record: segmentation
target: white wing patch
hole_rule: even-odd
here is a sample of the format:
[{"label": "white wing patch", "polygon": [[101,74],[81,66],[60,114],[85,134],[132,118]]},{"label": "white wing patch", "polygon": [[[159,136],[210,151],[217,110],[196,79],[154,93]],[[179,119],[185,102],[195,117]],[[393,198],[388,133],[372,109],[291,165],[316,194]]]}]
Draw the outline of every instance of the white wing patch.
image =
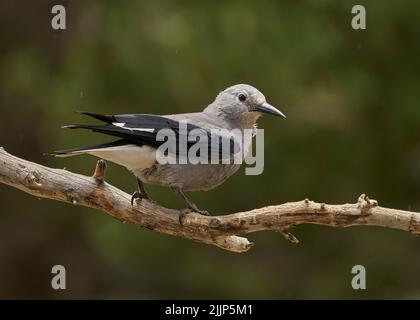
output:
[{"label": "white wing patch", "polygon": [[133,131],[138,131],[149,132],[153,133],[155,130],[156,129],[150,128],[135,128],[125,127],[125,124],[127,123],[123,123],[113,122],[112,124],[115,126],[128,130]]}]

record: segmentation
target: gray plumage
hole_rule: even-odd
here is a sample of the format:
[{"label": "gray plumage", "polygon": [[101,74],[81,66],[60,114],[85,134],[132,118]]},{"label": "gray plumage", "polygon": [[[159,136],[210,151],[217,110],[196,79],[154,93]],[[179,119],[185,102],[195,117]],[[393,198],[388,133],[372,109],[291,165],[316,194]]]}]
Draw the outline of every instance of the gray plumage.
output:
[{"label": "gray plumage", "polygon": [[[205,164],[161,164],[156,161],[156,149],[163,143],[156,141],[156,134],[159,129],[177,129],[179,122],[188,123],[188,131],[198,128],[203,135],[207,135],[213,129],[225,129],[229,130],[238,129],[241,133],[246,129],[253,129],[258,118],[264,113],[285,117],[280,111],[267,103],[263,94],[254,87],[244,84],[239,84],[228,88],[218,94],[215,100],[201,112],[159,116],[155,115],[123,115],[107,116],[90,113],[86,114],[106,123],[101,125],[77,125],[65,126],[69,128],[82,128],[119,137],[121,139],[111,143],[88,147],[53,152],[52,155],[64,157],[85,154],[90,154],[113,162],[126,167],[137,177],[140,191],[134,194],[132,198],[148,198],[141,182],[170,187],[182,196],[191,210],[205,214],[206,212],[198,209],[185,195],[183,191],[209,190],[220,185],[240,168],[240,164],[231,163]],[[242,156],[245,156],[250,147],[251,140],[240,147],[245,151]],[[177,138],[183,139],[181,132]]]}]

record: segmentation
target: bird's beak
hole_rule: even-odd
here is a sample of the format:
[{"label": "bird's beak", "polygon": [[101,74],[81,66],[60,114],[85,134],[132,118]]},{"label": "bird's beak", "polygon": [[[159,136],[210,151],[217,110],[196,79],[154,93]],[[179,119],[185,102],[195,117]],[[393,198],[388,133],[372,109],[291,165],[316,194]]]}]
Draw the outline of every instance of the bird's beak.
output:
[{"label": "bird's beak", "polygon": [[283,113],[273,106],[265,102],[265,103],[259,105],[254,108],[254,111],[269,114],[286,118],[286,117]]}]

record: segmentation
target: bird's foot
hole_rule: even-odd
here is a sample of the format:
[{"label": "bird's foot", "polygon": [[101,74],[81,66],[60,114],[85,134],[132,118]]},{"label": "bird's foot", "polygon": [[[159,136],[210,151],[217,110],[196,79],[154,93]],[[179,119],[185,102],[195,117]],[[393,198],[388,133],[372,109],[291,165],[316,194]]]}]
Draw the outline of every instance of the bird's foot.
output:
[{"label": "bird's foot", "polygon": [[192,211],[199,213],[200,215],[209,216],[210,214],[208,211],[199,209],[197,208],[196,208]]},{"label": "bird's foot", "polygon": [[178,214],[179,216],[179,221],[182,226],[184,224],[184,220],[187,214],[194,212],[198,213],[202,215],[208,216],[210,215],[208,211],[198,209],[196,206],[193,210],[193,208],[188,207],[188,208],[181,209]]},{"label": "bird's foot", "polygon": [[208,216],[210,215],[208,211],[199,209],[196,207],[187,207],[189,208],[185,208],[179,211],[185,214],[192,213],[190,212],[195,212],[200,214],[203,215]]},{"label": "bird's foot", "polygon": [[149,196],[142,193],[138,191],[135,191],[132,195],[131,199],[131,203],[132,207],[134,205],[134,201],[141,201],[143,199],[147,199],[149,201],[154,202]]},{"label": "bird's foot", "polygon": [[187,209],[191,210],[190,211],[190,212],[194,212],[198,213],[202,215],[208,216],[210,215],[208,211],[199,209],[196,205],[192,204],[194,205],[188,207]]},{"label": "bird's foot", "polygon": [[181,209],[178,213],[178,217],[180,225],[183,226],[184,224],[184,220],[186,216],[188,213],[192,212],[191,209],[187,208],[183,209]]}]

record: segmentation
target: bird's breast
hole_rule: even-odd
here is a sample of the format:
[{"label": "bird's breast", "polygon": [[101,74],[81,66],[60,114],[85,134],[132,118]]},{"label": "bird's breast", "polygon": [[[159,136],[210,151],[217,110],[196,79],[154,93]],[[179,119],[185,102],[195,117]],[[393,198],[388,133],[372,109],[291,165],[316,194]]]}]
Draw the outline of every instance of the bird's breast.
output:
[{"label": "bird's breast", "polygon": [[209,190],[216,187],[221,184],[238,170],[240,166],[239,164],[200,164],[196,165],[190,164],[167,164],[161,165],[157,163],[150,168],[141,170],[134,170],[133,173],[146,183],[167,186],[180,186],[186,191]]}]

